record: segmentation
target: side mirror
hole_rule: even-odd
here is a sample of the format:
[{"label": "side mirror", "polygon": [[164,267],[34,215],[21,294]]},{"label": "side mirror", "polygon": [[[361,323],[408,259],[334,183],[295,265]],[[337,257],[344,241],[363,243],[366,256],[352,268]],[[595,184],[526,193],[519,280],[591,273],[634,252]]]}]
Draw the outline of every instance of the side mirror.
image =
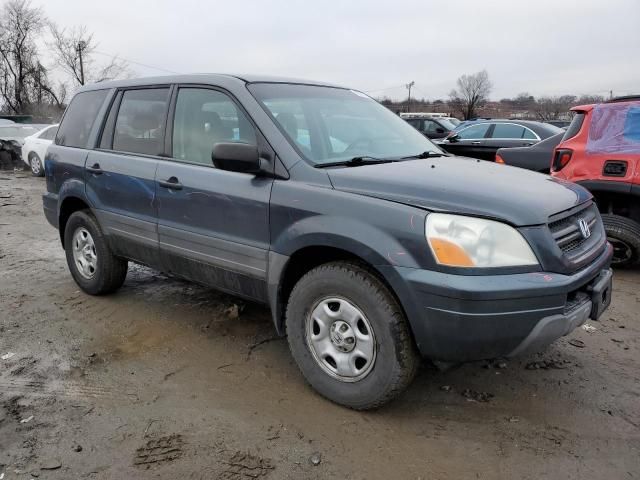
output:
[{"label": "side mirror", "polygon": [[224,170],[247,173],[259,173],[261,170],[260,158],[257,146],[244,143],[225,142],[221,142],[214,145],[212,153],[212,161],[215,167]]},{"label": "side mirror", "polygon": [[446,137],[446,140],[452,143],[454,143],[458,141],[459,139],[459,137],[457,133],[453,133]]},{"label": "side mirror", "polygon": [[446,132],[444,128],[440,127],[437,127],[436,129],[436,133],[442,134]]}]

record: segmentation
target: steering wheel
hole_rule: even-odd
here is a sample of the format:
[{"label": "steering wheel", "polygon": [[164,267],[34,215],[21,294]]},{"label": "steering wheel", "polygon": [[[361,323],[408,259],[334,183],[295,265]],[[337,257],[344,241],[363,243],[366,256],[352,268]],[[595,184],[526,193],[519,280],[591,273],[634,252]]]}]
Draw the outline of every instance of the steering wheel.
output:
[{"label": "steering wheel", "polygon": [[363,137],[359,137],[350,143],[344,151],[344,153],[350,152],[354,150],[359,145],[367,144],[365,145],[368,147],[370,147],[372,143],[372,139],[371,138]]}]

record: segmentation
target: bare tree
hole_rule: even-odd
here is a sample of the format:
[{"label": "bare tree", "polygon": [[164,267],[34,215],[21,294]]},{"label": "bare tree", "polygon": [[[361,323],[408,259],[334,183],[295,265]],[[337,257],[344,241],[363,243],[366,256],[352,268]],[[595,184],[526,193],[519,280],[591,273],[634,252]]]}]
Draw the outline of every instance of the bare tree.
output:
[{"label": "bare tree", "polygon": [[585,105],[588,104],[594,104],[601,103],[605,101],[605,97],[601,95],[581,95],[577,100],[577,104]]},{"label": "bare tree", "polygon": [[474,74],[466,75],[462,75],[457,81],[457,88],[452,90],[449,95],[450,99],[449,103],[453,109],[461,114],[465,120],[476,117],[477,109],[486,102],[491,91],[492,87],[488,74],[486,70],[483,70]]},{"label": "bare tree", "polygon": [[42,9],[33,7],[28,0],[9,0],[0,11],[0,99],[3,104],[3,109],[13,113],[37,113],[39,106],[46,104],[52,104],[60,107],[62,102],[59,96],[49,82],[46,68],[40,63],[36,43],[36,39],[44,27],[45,19]]},{"label": "bare tree", "polygon": [[563,96],[545,97],[539,97],[535,105],[535,112],[540,121],[556,120],[565,115],[568,114],[570,107],[576,104],[577,97],[573,95],[561,95]]},{"label": "bare tree", "polygon": [[52,49],[57,65],[67,73],[75,84],[82,85],[109,80],[122,76],[128,75],[128,66],[127,62],[116,57],[111,58],[107,63],[97,63],[94,58],[97,45],[92,34],[83,26],[75,27],[68,29],[61,28],[51,22],[49,28],[53,38]]}]

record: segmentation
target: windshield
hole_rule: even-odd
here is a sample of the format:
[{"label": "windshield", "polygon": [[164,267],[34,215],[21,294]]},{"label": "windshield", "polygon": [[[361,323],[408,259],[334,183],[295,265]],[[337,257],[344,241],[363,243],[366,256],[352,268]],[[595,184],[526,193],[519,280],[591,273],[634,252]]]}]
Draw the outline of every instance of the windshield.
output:
[{"label": "windshield", "polygon": [[249,85],[249,89],[300,153],[307,159],[317,165],[342,161],[358,157],[369,157],[383,159],[397,159],[426,152],[442,153],[442,151],[402,119],[366,95],[356,91],[338,88],[303,85],[258,83]]}]

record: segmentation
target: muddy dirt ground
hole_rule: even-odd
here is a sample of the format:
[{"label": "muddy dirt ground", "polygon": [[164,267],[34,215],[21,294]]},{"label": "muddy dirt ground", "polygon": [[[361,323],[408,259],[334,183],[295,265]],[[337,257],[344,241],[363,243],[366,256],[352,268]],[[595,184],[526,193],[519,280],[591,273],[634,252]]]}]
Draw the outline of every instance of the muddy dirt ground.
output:
[{"label": "muddy dirt ground", "polygon": [[45,181],[22,174],[0,172],[0,453],[0,478],[9,479],[134,479],[159,478],[200,479],[420,479],[540,479],[640,479],[640,272],[616,272],[613,305],[600,322],[589,322],[596,330],[579,329],[538,355],[515,360],[473,363],[442,373],[426,364],[404,396],[378,411],[362,413],[342,408],[319,397],[305,384],[289,354],[286,341],[275,338],[267,309],[214,291],[166,277],[147,268],[131,267],[124,288],[110,297],[92,297],[80,292],[69,274],[56,232],[44,219],[40,203]]}]

